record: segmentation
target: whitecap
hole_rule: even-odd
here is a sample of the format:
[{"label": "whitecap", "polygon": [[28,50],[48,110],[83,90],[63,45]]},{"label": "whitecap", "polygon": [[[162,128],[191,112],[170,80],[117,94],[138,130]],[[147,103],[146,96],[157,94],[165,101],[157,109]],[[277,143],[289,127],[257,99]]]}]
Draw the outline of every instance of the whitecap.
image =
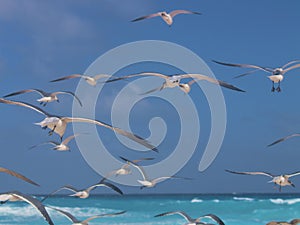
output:
[{"label": "whitecap", "polygon": [[254,201],[254,199],[253,198],[245,197],[233,197],[234,200],[243,201]]},{"label": "whitecap", "polygon": [[195,198],[191,200],[191,203],[198,203],[203,202],[203,200],[196,198]]},{"label": "whitecap", "polygon": [[299,203],[300,202],[300,198],[290,199],[283,199],[277,198],[279,199],[270,199],[271,202],[275,204],[286,204],[291,205],[297,203]]}]

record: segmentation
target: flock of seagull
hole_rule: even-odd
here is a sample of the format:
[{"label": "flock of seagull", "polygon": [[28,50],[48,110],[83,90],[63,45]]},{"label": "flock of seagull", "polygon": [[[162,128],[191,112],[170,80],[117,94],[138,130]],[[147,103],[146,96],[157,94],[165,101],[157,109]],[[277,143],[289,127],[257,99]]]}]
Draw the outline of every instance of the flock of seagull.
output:
[{"label": "flock of seagull", "polygon": [[[0,194],[0,203],[23,201],[32,205],[50,225],[54,224],[48,213],[47,209],[51,209],[60,213],[71,221],[73,225],[88,225],[89,221],[102,217],[109,216],[116,216],[126,213],[126,211],[121,211],[113,213],[96,215],[81,221],[70,213],[54,207],[45,205],[44,203],[48,197],[53,195],[63,190],[67,190],[73,193],[68,196],[84,199],[90,197],[90,192],[99,187],[106,187],[123,196],[123,192],[116,186],[106,181],[112,176],[127,175],[132,173],[132,168],[138,169],[142,179],[136,181],[141,184],[140,188],[150,188],[156,186],[158,182],[170,179],[185,179],[187,180],[191,178],[172,176],[165,176],[149,179],[143,167],[139,163],[154,158],[144,158],[132,160],[120,157],[124,161],[124,165],[120,168],[110,172],[103,178],[99,182],[81,190],[77,189],[70,185],[65,185],[54,191],[40,200],[29,195],[16,191],[5,192]],[[76,122],[93,124],[107,128],[136,142],[152,151],[158,152],[158,149],[142,137],[117,127],[114,127],[101,121],[88,118],[82,118],[54,115],[37,106],[20,101],[7,100],[7,98],[27,93],[36,92],[42,97],[36,100],[44,107],[49,103],[56,101],[59,102],[58,95],[69,95],[73,97],[81,107],[84,107],[79,97],[70,91],[64,91],[46,92],[40,89],[25,89],[5,95],[0,99],[0,103],[28,108],[41,114],[46,117],[40,122],[35,124],[40,126],[44,129],[49,129],[49,135],[55,133],[60,137],[60,142],[52,141],[38,144],[31,147],[31,149],[47,144],[55,146],[52,149],[56,151],[70,151],[68,143],[73,139],[82,134],[74,134],[62,140],[68,124]],[[76,78],[83,79],[91,86],[96,86],[99,79],[107,79],[103,82],[109,83],[136,77],[152,76],[161,78],[165,81],[161,85],[142,94],[147,94],[157,91],[161,91],[166,88],[173,88],[177,87],[186,94],[190,92],[192,84],[199,81],[205,81],[229,89],[240,92],[244,92],[244,90],[227,83],[202,74],[179,74],[170,76],[156,72],[143,72],[115,78],[115,77],[105,74],[99,74],[94,76],[90,76],[82,74],[74,74],[56,79],[49,82],[57,82]],[[292,70],[300,67],[300,60],[293,60],[281,67],[275,68],[264,67],[250,64],[241,64],[227,63],[213,60],[214,63],[230,67],[250,68],[251,70],[236,77],[242,77],[260,71],[266,72],[269,76],[268,77],[272,82],[272,92],[276,91],[281,92],[280,85],[286,73]],[[275,175],[265,172],[243,172],[226,170],[226,172],[243,175],[261,175],[271,177],[270,181],[279,186],[279,192],[283,186],[296,186],[288,179],[294,176],[300,175],[299,171],[291,174]],[[220,225],[225,225],[223,221],[217,216],[213,214],[207,214],[195,219],[191,218],[188,214],[183,211],[169,211],[154,216],[157,217],[176,215],[180,215],[186,220],[188,225],[205,224],[209,224],[201,221],[204,218],[208,218]],[[182,14],[188,14],[201,15],[201,13],[184,10],[176,10],[169,13],[165,12],[159,12],[137,18],[131,21],[134,22],[156,17],[160,17],[170,26],[173,24],[175,16]],[[20,179],[33,185],[39,186],[40,185],[21,174],[6,168],[0,167],[0,172],[6,173]],[[300,219],[295,219],[290,222],[270,222],[266,225],[286,224],[296,225],[300,223]],[[284,137],[270,144],[272,146],[293,137],[298,137],[300,134],[296,133],[291,135]],[[189,82],[182,82],[183,79],[189,79]],[[275,89],[275,83],[278,84]]]}]

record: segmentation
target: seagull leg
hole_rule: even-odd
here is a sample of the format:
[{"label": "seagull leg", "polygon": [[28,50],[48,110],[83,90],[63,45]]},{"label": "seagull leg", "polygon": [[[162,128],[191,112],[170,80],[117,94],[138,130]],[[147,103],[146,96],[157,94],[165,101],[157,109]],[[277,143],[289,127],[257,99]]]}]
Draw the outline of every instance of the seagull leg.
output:
[{"label": "seagull leg", "polygon": [[[50,135],[48,136],[51,136],[55,130],[56,126],[57,125],[55,125],[52,130],[50,130],[48,134]],[[62,136],[61,139],[62,141]]]},{"label": "seagull leg", "polygon": [[278,87],[276,89],[277,92],[281,92],[280,83],[280,82],[279,80]]},{"label": "seagull leg", "polygon": [[274,82],[273,80],[272,83],[272,87],[271,91],[274,92],[275,91]]},{"label": "seagull leg", "polygon": [[46,102],[43,104],[44,108],[47,104],[47,102]]}]

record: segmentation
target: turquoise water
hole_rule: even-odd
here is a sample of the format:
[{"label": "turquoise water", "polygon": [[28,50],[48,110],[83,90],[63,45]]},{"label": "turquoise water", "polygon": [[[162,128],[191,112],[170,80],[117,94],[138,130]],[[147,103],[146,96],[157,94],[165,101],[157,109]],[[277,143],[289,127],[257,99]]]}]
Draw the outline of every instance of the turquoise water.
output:
[{"label": "turquoise water", "polygon": [[[192,217],[198,217],[205,214],[212,213],[216,214],[224,221],[226,225],[252,225],[265,224],[272,220],[290,220],[294,218],[300,217],[300,195],[254,195],[247,194],[243,195],[149,195],[145,196],[141,195],[113,196],[92,196],[87,199],[80,199],[69,197],[51,197],[45,201],[45,205],[53,206],[69,212],[73,214],[81,220],[96,214],[108,213],[126,210],[125,214],[119,216],[95,219],[88,224],[144,224],[149,225],[160,224],[181,225],[185,223],[184,219],[178,215],[155,218],[154,215],[168,211],[179,210],[183,210]],[[10,202],[0,206],[0,225],[40,225],[47,224],[34,208],[25,203],[19,202]],[[48,210],[55,225],[70,224],[72,223],[59,213]],[[203,221],[210,222],[208,219]]]}]

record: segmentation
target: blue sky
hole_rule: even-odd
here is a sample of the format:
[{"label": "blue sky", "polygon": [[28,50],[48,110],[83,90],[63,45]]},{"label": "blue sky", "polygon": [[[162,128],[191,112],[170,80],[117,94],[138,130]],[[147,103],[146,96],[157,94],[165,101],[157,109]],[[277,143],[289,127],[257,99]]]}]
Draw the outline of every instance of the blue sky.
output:
[{"label": "blue sky", "polygon": [[[2,0],[0,10],[0,69],[1,95],[28,88],[40,88],[48,91],[57,90],[76,90],[78,80],[71,80],[54,84],[47,81],[63,76],[75,73],[83,73],[91,63],[104,53],[120,45],[140,40],[159,40],[172,42],[188,48],[204,60],[218,79],[231,83],[247,92],[241,93],[223,89],[227,113],[227,125],[225,138],[220,152],[213,164],[201,174],[198,170],[198,164],[206,145],[210,132],[210,111],[202,91],[198,87],[189,92],[198,110],[201,124],[201,132],[197,150],[188,163],[177,175],[194,178],[189,181],[170,180],[160,184],[154,189],[140,191],[137,187],[129,187],[121,186],[125,193],[212,193],[253,192],[277,192],[265,177],[240,176],[225,173],[224,169],[243,171],[264,171],[276,174],[296,172],[300,170],[298,161],[300,140],[296,138],[268,149],[266,145],[283,136],[299,131],[299,105],[296,99],[300,92],[298,86],[300,69],[289,72],[282,84],[282,93],[271,93],[271,83],[262,72],[238,79],[232,78],[246,70],[238,68],[226,67],[212,63],[211,59],[235,63],[247,63],[271,67],[281,66],[291,60],[300,59],[300,33],[297,29],[300,18],[298,1],[269,0],[259,1],[214,1],[184,1],[180,2],[152,0],[153,1],[129,0],[125,3],[113,0],[93,1],[32,1]],[[33,150],[28,150],[29,147],[43,141],[56,140],[58,136],[48,137],[47,132],[32,124],[44,119],[33,111],[13,106],[1,105],[1,137],[2,155],[1,165],[22,173],[41,184],[39,189],[2,173],[1,191],[16,189],[30,193],[47,193],[65,184],[72,184],[80,189],[98,181],[101,177],[85,162],[74,141],[70,144],[72,151],[64,153],[49,151],[46,146]],[[150,136],[148,124],[153,116],[161,116],[169,128],[164,142],[159,146],[160,154],[148,154],[157,162],[167,157],[171,152],[178,135],[178,116],[171,106],[158,99],[147,99],[136,106],[132,111],[131,130],[144,137]],[[185,9],[204,13],[200,16],[190,15],[176,17],[173,25],[170,29],[161,19],[155,18],[134,23],[128,21],[140,16],[163,10],[170,11],[176,9]],[[107,95],[101,99],[105,104],[99,102],[96,119],[110,123],[110,99],[112,94],[117,94],[124,83],[113,83],[107,87]],[[99,127],[101,136],[114,156],[142,157],[116,143],[114,133]],[[170,74],[180,72],[174,68],[162,65],[154,65],[145,63],[119,71],[115,76],[120,76],[126,72],[132,73],[152,70]],[[49,104],[44,110],[62,115],[71,115],[72,100],[67,96],[62,98],[61,103]],[[33,94],[26,94],[13,99],[34,103],[37,96]],[[296,188],[286,187],[283,192],[299,192],[300,177],[293,177]],[[73,132],[69,127],[66,136]],[[99,193],[111,193],[108,191],[99,190]],[[173,89],[165,91],[180,92]]]}]

